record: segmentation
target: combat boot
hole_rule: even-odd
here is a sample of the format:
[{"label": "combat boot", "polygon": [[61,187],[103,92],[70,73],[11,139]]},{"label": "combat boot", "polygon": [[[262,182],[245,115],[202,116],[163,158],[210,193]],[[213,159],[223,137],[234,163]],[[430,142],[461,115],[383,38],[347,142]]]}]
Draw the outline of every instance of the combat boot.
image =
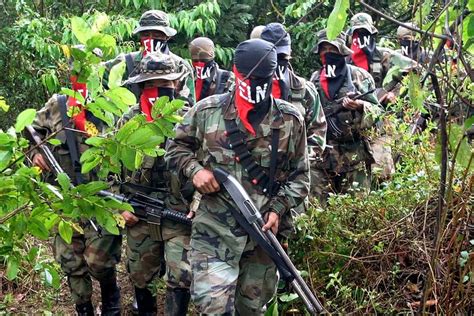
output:
[{"label": "combat boot", "polygon": [[78,316],[94,316],[94,308],[91,302],[90,301],[82,304],[76,304],[76,311],[78,314]]},{"label": "combat boot", "polygon": [[190,299],[190,294],[189,289],[183,288],[174,288],[176,289],[167,288],[166,293],[165,305],[165,309],[164,316],[186,316]]},{"label": "combat boot", "polygon": [[102,303],[102,314],[100,315],[107,316],[120,316],[121,312],[120,295],[120,290],[116,283],[116,279],[115,274],[112,278],[106,281],[101,281],[100,283]]},{"label": "combat boot", "polygon": [[156,299],[152,294],[149,289],[145,288],[139,288],[135,287],[135,296],[137,301],[138,311],[138,315],[143,316],[155,316],[157,313]]}]

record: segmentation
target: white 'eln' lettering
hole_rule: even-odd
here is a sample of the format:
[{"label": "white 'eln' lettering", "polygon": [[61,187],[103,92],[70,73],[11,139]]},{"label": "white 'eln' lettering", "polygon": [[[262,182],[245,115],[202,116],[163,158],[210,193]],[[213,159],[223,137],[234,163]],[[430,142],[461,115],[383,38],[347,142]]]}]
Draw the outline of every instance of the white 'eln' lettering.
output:
[{"label": "white 'eln' lettering", "polygon": [[335,70],[336,72],[336,65],[329,65],[328,63],[326,70],[326,77],[327,77],[331,78],[336,77]]}]

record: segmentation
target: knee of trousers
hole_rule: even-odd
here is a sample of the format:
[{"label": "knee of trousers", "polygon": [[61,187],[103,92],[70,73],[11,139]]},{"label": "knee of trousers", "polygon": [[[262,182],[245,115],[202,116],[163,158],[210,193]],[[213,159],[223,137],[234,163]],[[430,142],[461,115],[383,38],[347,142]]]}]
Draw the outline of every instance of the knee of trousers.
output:
[{"label": "knee of trousers", "polygon": [[87,263],[84,256],[85,245],[85,241],[81,238],[73,238],[72,242],[68,244],[57,234],[54,239],[54,253],[56,261],[60,264],[62,271],[68,276],[74,276],[79,277],[88,275],[88,270]]},{"label": "knee of trousers", "polygon": [[160,271],[161,265],[163,258],[163,242],[154,240],[150,236],[147,229],[138,227],[134,231],[133,228],[127,231],[127,268],[131,280],[134,286],[140,288],[145,288]]},{"label": "knee of trousers", "polygon": [[112,277],[115,272],[116,265],[120,262],[121,256],[121,236],[109,235],[105,235],[99,238],[88,241],[85,253],[85,257],[89,271],[96,279],[100,280]]},{"label": "knee of trousers", "polygon": [[190,249],[189,242],[189,236],[176,236],[164,242],[165,250],[166,271],[165,280],[168,288],[174,289],[175,288],[189,288],[191,284],[191,267],[189,259],[189,253]]},{"label": "knee of trousers", "polygon": [[235,292],[239,270],[238,266],[233,266],[206,254],[198,253],[192,249],[191,260],[191,265],[193,274],[190,292],[191,292],[191,298],[199,313],[206,314],[223,314],[227,313],[234,314]]}]

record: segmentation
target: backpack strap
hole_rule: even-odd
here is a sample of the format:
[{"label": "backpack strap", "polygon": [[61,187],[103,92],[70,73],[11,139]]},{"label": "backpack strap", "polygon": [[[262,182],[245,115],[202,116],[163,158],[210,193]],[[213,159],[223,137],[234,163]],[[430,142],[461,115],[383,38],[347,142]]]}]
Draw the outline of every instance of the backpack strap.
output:
[{"label": "backpack strap", "polygon": [[[134,74],[135,70],[135,64],[134,57],[137,56],[131,53],[129,53],[125,55],[126,68],[127,70],[128,77],[127,79]],[[140,98],[141,90],[137,83],[132,83],[134,84],[129,84],[129,89],[136,97],[138,99]]]},{"label": "backpack strap", "polygon": [[[68,129],[65,129],[66,139],[66,143],[68,147],[69,152],[75,176],[76,184],[80,184],[84,182],[83,177],[81,173],[81,166],[78,151],[77,140],[72,130]],[[66,95],[59,95],[57,99],[61,115],[63,126],[66,127],[70,124],[71,119],[67,116],[67,99],[68,99]]]}]

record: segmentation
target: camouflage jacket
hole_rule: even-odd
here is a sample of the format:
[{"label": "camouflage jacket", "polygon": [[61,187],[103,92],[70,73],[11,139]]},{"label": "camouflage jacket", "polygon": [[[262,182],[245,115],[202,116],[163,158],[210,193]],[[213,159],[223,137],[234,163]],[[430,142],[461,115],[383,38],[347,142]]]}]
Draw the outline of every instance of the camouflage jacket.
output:
[{"label": "camouflage jacket", "polygon": [[[60,130],[63,128],[63,122],[59,106],[58,97],[60,95],[54,94],[47,102],[37,113],[34,121],[32,125],[35,130],[44,138],[51,134]],[[50,148],[61,166],[74,183],[76,179],[74,168],[73,168],[68,146],[66,142],[66,132],[63,130],[53,137],[61,141],[60,145]],[[88,137],[84,134],[75,131],[75,133],[79,155],[86,151],[89,147],[85,142]],[[94,179],[93,172],[89,174],[83,174],[84,181],[90,181]],[[31,158],[40,151],[34,150],[31,154]],[[98,127],[99,131],[103,131],[104,125]],[[52,176],[48,176],[48,181],[56,178]],[[74,123],[72,122],[70,127],[74,129]]]},{"label": "camouflage jacket", "polygon": [[301,113],[305,119],[308,141],[308,146],[310,149],[310,156],[321,152],[325,149],[326,143],[327,122],[322,108],[318,91],[312,83],[297,75],[292,71],[290,71],[290,92],[288,101],[294,105]]},{"label": "camouflage jacket", "polygon": [[[170,169],[175,171],[182,179],[191,179],[199,171],[205,168],[211,171],[218,167],[222,167],[232,174],[244,187],[258,208],[264,213],[270,209],[284,216],[289,215],[288,210],[303,202],[309,191],[309,167],[305,126],[303,116],[290,104],[281,100],[274,100],[270,111],[256,130],[256,136],[248,133],[239,120],[234,104],[229,102],[230,93],[209,97],[199,102],[185,115],[183,123],[176,125],[176,137],[169,141],[165,158]],[[192,244],[212,255],[217,256],[226,261],[239,257],[245,247],[248,235],[239,227],[228,208],[237,208],[223,187],[218,193],[203,195],[202,199],[193,222]],[[247,145],[256,163],[268,171],[270,164],[271,150],[270,148],[272,129],[280,129],[277,170],[275,178],[282,183],[279,192],[271,198],[263,194],[259,187],[252,184],[249,176],[240,163],[235,160],[235,153],[229,146],[229,141],[225,134],[225,119],[235,119],[238,127],[246,136]]]},{"label": "camouflage jacket", "polygon": [[[382,112],[382,110],[374,92],[367,94],[361,99],[364,105],[362,111],[352,111],[344,110],[329,116],[330,110],[334,107],[341,107],[335,100],[343,98],[350,92],[354,92],[363,94],[375,89],[375,84],[373,79],[369,73],[361,68],[347,64],[348,70],[348,77],[332,101],[327,99],[326,95],[319,84],[319,71],[313,73],[311,80],[315,83],[320,95],[323,108],[326,113],[326,118],[328,121],[328,131],[327,144],[329,145],[316,165],[320,169],[325,169],[336,172],[346,172],[350,171],[361,162],[368,162],[372,160],[367,130],[374,126]],[[337,127],[344,132],[340,137],[334,137],[332,125],[338,125]]]},{"label": "camouflage jacket", "polygon": [[[374,54],[373,59],[369,67],[369,72],[372,76],[375,82],[375,88],[385,88],[392,83],[393,80],[400,81],[402,76],[407,73],[418,68],[419,66],[415,61],[395,51],[388,48],[376,47]],[[352,64],[352,59],[348,61]]]},{"label": "camouflage jacket", "polygon": [[[143,161],[140,168],[132,172],[123,167],[119,189],[121,193],[128,194],[138,192],[158,198],[163,200],[167,207],[184,213],[188,212],[187,202],[180,193],[181,188],[167,169],[163,156],[154,157],[144,156]],[[181,235],[189,234],[189,227],[168,220],[164,220],[159,227],[155,227],[159,225],[150,224],[150,231],[154,238],[160,240],[166,240]],[[139,105],[134,105],[118,122],[118,127],[122,126],[133,117],[143,114]],[[167,190],[168,192],[162,191]]]},{"label": "camouflage jacket", "polygon": [[[182,99],[192,106],[195,102],[194,82],[193,69],[191,65],[185,60],[179,56],[171,52],[169,54],[178,64],[180,69],[182,67],[186,68],[185,74],[180,81],[178,86],[176,90],[177,92],[176,97]],[[106,72],[105,77],[104,75],[106,81],[108,78],[108,73],[113,66],[121,62],[126,62],[126,58],[127,54],[123,54],[123,53],[118,55],[115,59],[105,62]],[[142,51],[138,51],[129,53],[133,59],[134,65],[133,67],[134,71],[138,67],[140,62],[143,57]],[[123,76],[123,80],[127,80],[130,76],[131,77],[137,74],[132,71],[131,73],[127,65]],[[137,99],[139,98],[139,91],[136,95]],[[129,90],[133,92],[130,86],[128,86]]]}]

